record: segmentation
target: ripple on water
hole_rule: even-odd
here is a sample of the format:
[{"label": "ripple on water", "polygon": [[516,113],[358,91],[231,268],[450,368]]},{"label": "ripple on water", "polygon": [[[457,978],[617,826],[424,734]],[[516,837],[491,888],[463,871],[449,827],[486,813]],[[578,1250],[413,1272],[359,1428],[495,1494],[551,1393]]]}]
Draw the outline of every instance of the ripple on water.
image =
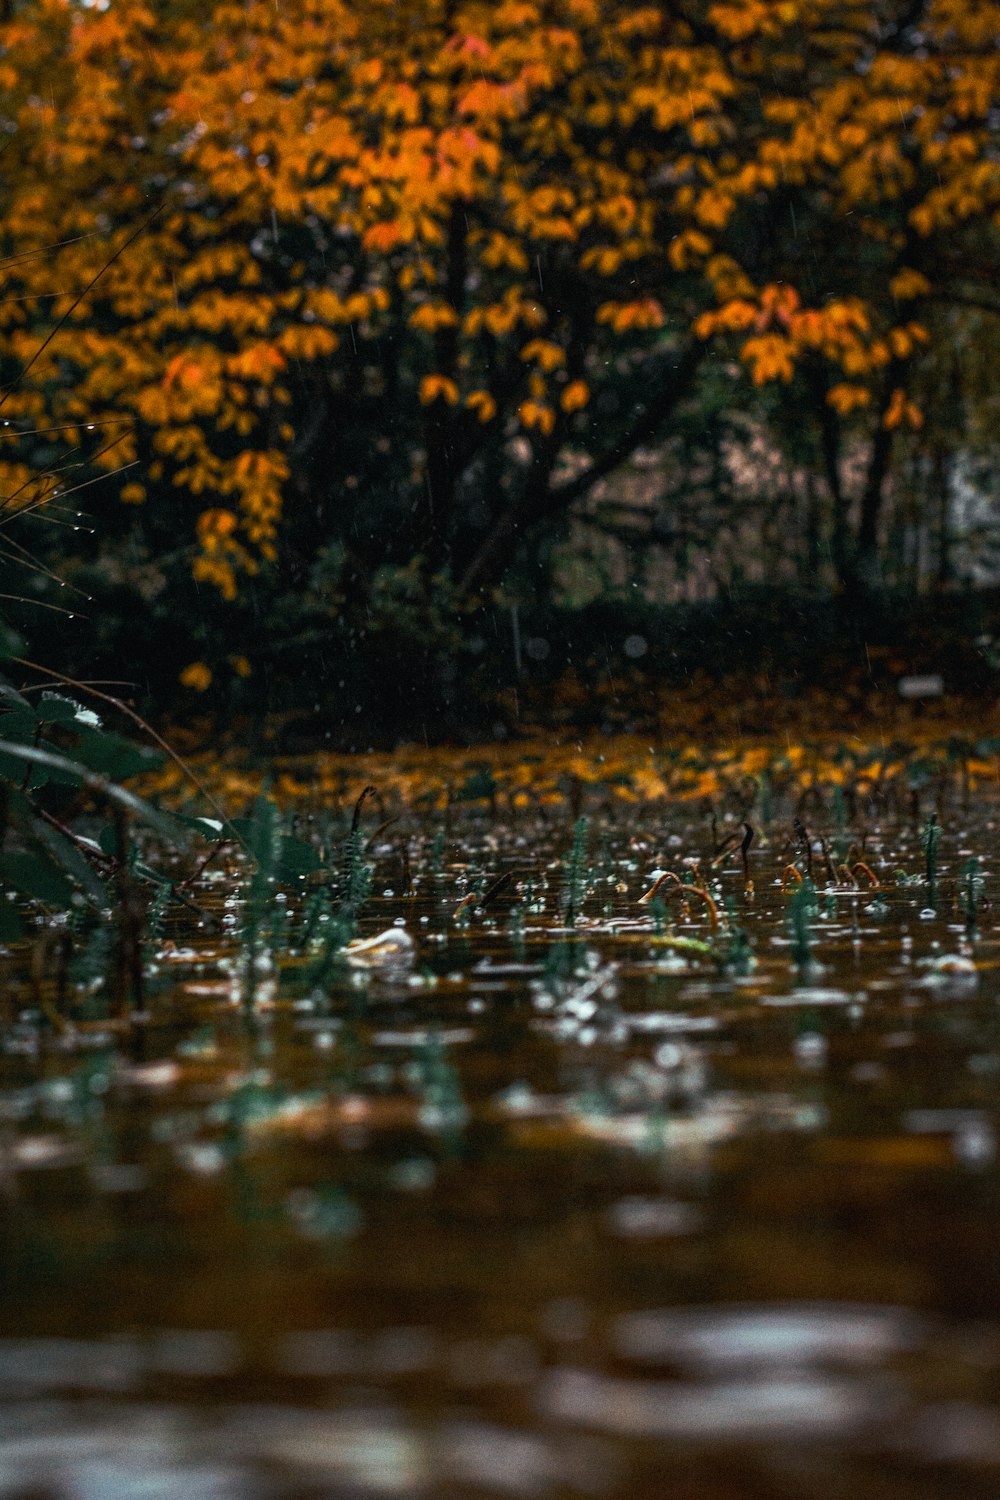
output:
[{"label": "ripple on water", "polygon": [[539,1393],[539,1409],[548,1418],[607,1432],[651,1438],[706,1441],[728,1444],[775,1439],[827,1440],[852,1436],[886,1414],[894,1403],[892,1389],[883,1381],[836,1378],[809,1371],[789,1371],[759,1378],[698,1385],[679,1382],[609,1377],[584,1369],[554,1368],[544,1380]]},{"label": "ripple on water", "polygon": [[874,1365],[919,1346],[928,1332],[925,1319],[906,1308],[827,1303],[782,1304],[644,1311],[623,1314],[614,1321],[610,1335],[616,1351],[625,1358],[647,1363],[669,1363],[700,1370],[751,1366]]}]

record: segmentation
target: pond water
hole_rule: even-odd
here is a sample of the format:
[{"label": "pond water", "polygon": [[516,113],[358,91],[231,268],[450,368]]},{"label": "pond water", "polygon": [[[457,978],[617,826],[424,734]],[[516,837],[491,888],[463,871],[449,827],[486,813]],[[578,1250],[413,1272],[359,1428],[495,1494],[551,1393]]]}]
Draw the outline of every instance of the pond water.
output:
[{"label": "pond water", "polygon": [[[739,855],[710,864],[724,835],[743,832],[737,812],[713,828],[697,808],[596,801],[574,837],[573,807],[455,808],[449,819],[405,812],[369,849],[375,872],[359,935],[393,935],[325,966],[296,950],[297,891],[273,902],[247,1006],[238,871],[207,868],[195,893],[216,922],[167,924],[152,954],[142,1015],[125,1030],[101,1020],[101,989],[77,978],[77,1024],[58,1033],[34,1011],[26,959],[8,959],[10,1010],[0,1064],[0,1497],[27,1500],[416,1496],[680,1497],[684,1500],[995,1496],[1000,1478],[1000,1172],[997,1160],[1000,1000],[995,806],[945,809],[935,890],[927,890],[922,824],[870,810],[853,877],[792,834],[792,808],[776,808],[749,850],[750,893]],[[711,900],[665,881],[663,904],[639,902],[662,870],[687,871],[698,861]],[[815,899],[785,867],[814,861]]]}]

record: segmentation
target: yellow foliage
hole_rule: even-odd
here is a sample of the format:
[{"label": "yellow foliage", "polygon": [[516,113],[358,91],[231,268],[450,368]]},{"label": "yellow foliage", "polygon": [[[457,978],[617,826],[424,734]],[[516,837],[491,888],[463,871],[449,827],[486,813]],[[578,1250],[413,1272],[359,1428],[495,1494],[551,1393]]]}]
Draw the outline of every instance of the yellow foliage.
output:
[{"label": "yellow foliage", "polygon": [[475,412],[482,423],[489,423],[496,414],[497,408],[494,398],[486,391],[478,390],[470,393],[466,399],[466,405]]},{"label": "yellow foliage", "polygon": [[368,226],[362,236],[362,243],[365,249],[372,252],[383,254],[391,252],[402,240],[413,237],[405,233],[403,225],[397,221],[385,221]]},{"label": "yellow foliage", "polygon": [[187,665],[179,674],[179,680],[182,685],[200,693],[206,691],[214,678],[211,670],[204,662],[198,661]]},{"label": "yellow foliage", "polygon": [[698,259],[709,255],[712,249],[712,241],[699,230],[691,229],[677,236],[671,241],[668,251],[669,262],[675,270],[682,271],[689,269]]},{"label": "yellow foliage", "polygon": [[901,301],[912,300],[924,296],[932,290],[930,283],[923,274],[909,267],[904,267],[894,276],[890,279],[889,286],[890,292],[893,297]]},{"label": "yellow foliage", "polygon": [[[558,430],[542,379],[566,367],[599,368],[613,349],[641,351],[666,324],[739,351],[755,382],[790,380],[803,358],[825,363],[835,411],[862,411],[873,371],[918,357],[929,336],[907,305],[939,293],[912,243],[993,221],[1000,199],[993,113],[1000,90],[1000,5],[928,0],[921,53],[875,25],[875,0],[724,0],[693,8],[698,30],[675,5],[604,0],[465,0],[451,8],[421,0],[206,0],[200,8],[31,0],[3,21],[5,263],[0,268],[0,356],[28,373],[6,405],[11,416],[64,427],[67,446],[79,442],[88,412],[102,411],[140,432],[101,463],[151,451],[150,493],[198,497],[196,575],[227,594],[275,547],[303,384],[350,383],[394,349],[397,400],[419,425],[420,407],[464,405],[483,425],[512,415],[541,435]],[[859,257],[857,295],[821,299],[796,279],[807,259],[766,247],[753,274],[743,227],[757,216],[792,246],[799,231],[786,206],[801,202],[813,221],[807,232]],[[922,420],[912,402],[894,396],[884,416],[890,428]],[[583,380],[562,387],[557,409],[580,411],[590,396]],[[39,353],[39,335],[66,313],[70,320]],[[419,377],[427,346],[432,337],[439,372]],[[149,212],[150,193],[163,211],[123,250]],[[138,504],[143,486],[132,476],[119,495]],[[94,292],[70,313],[77,292],[93,280]],[[538,378],[524,391],[519,360]]]},{"label": "yellow foliage", "polygon": [[419,390],[419,399],[422,405],[429,405],[440,399],[452,405],[458,402],[459,396],[458,387],[452,379],[440,374],[431,374],[423,377]]},{"label": "yellow foliage", "polygon": [[893,391],[883,419],[884,426],[891,431],[905,424],[912,430],[917,430],[923,425],[924,415],[916,404],[907,399],[905,391],[897,386]]},{"label": "yellow foliage", "polygon": [[742,358],[750,366],[753,383],[760,386],[775,378],[790,381],[794,373],[794,348],[790,340],[782,335],[770,333],[756,336],[746,341],[741,350]]},{"label": "yellow foliage", "polygon": [[277,346],[286,357],[306,361],[312,361],[327,357],[335,352],[339,345],[339,339],[331,329],[318,324],[310,325],[294,325],[283,330],[277,340]]},{"label": "yellow foliage", "polygon": [[826,400],[840,415],[848,415],[854,410],[865,407],[871,402],[871,392],[865,387],[848,383],[842,382],[832,386],[827,393]]},{"label": "yellow foliage", "polygon": [[538,428],[545,436],[551,432],[555,423],[555,414],[551,407],[532,399],[523,401],[518,408],[518,414],[523,426],[529,429]]},{"label": "yellow foliage", "polygon": [[523,346],[520,352],[520,357],[522,361],[535,363],[539,368],[548,373],[556,369],[565,362],[565,351],[559,346],[550,341],[539,339],[533,339]]},{"label": "yellow foliage", "polygon": [[663,326],[665,319],[661,304],[654,297],[646,297],[626,303],[614,301],[604,303],[597,310],[596,319],[599,324],[609,324],[617,334],[633,330],[643,330],[656,329]]},{"label": "yellow foliage", "polygon": [[587,384],[581,380],[575,380],[567,385],[561,394],[560,404],[565,412],[571,413],[581,409],[588,404],[590,393]]},{"label": "yellow foliage", "polygon": [[742,331],[752,326],[760,316],[757,304],[744,298],[736,298],[727,302],[720,309],[704,313],[697,318],[693,326],[695,334],[700,338],[706,339],[719,332],[733,332]]},{"label": "yellow foliage", "polygon": [[428,302],[420,305],[412,312],[408,320],[410,326],[419,330],[432,333],[443,327],[450,327],[458,324],[458,316],[453,307],[445,302],[432,303]]},{"label": "yellow foliage", "polygon": [[215,550],[220,541],[232,535],[238,523],[236,515],[231,511],[220,509],[203,511],[197,520],[197,530],[199,539],[207,551]]}]

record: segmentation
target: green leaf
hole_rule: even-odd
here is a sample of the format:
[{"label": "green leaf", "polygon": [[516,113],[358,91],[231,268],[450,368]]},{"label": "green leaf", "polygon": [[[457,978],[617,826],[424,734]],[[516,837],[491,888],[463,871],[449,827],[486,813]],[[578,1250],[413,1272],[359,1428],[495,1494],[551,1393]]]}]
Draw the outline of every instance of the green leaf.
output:
[{"label": "green leaf", "polygon": [[282,883],[291,883],[321,868],[321,861],[318,851],[310,844],[296,837],[288,835],[281,838],[276,875],[277,880]]},{"label": "green leaf", "polygon": [[0,660],[8,660],[22,655],[26,649],[25,643],[19,635],[4,620],[0,619]]},{"label": "green leaf", "polygon": [[49,856],[41,851],[20,852],[14,851],[3,854],[0,858],[0,871],[5,885],[9,885],[21,895],[41,902],[48,906],[67,907],[71,905],[74,891],[72,884]]},{"label": "green leaf", "polygon": [[25,702],[23,708],[19,706],[12,711],[4,714],[0,718],[0,727],[5,738],[14,740],[20,743],[33,743],[38,726],[38,720],[32,707]]},{"label": "green leaf", "polygon": [[91,903],[100,908],[110,904],[109,893],[78,847],[60,831],[38,818],[34,823],[34,836],[43,844],[69,877],[81,887]]},{"label": "green leaf", "polygon": [[179,831],[176,821],[166,816],[146,800],[114,783],[63,755],[31,746],[24,746],[0,739],[0,756],[6,755],[27,764],[38,765],[72,776],[94,793],[107,799],[138,818],[171,843],[177,843]]},{"label": "green leaf", "polygon": [[262,795],[256,802],[252,817],[233,819],[226,827],[254,857],[265,876],[286,884],[295,882],[301,877],[319,869],[322,863],[318,851],[310,844],[296,836],[280,833],[278,808],[267,798]]},{"label": "green leaf", "polygon": [[215,842],[235,835],[228,832],[230,826],[212,818],[177,814],[177,819],[182,825],[198,833],[209,842]]},{"label": "green leaf", "polygon": [[268,797],[262,794],[256,800],[251,818],[232,819],[230,825],[244,845],[268,875],[273,874],[277,863],[280,834],[278,809]]},{"label": "green leaf", "polygon": [[[0,717],[0,732],[4,739],[22,744],[34,745],[41,742],[47,719],[39,714],[35,707],[24,701],[22,706]],[[36,766],[31,769],[26,786],[31,790],[36,790],[50,782],[65,785],[75,786],[79,784],[78,778],[61,772]],[[25,774],[24,767],[8,759],[0,760],[0,774],[11,780],[20,781]]]},{"label": "green leaf", "polygon": [[21,707],[29,707],[28,700],[9,683],[0,676],[0,702]]},{"label": "green leaf", "polygon": [[[29,745],[36,743],[40,733],[40,727],[32,706],[25,701],[22,706],[0,716],[0,733],[6,739]],[[24,766],[6,757],[0,757],[0,775],[9,781],[20,783],[26,775]],[[26,786],[31,789],[36,789],[46,783],[49,778],[49,773],[37,767],[28,772]]]},{"label": "green leaf", "polygon": [[96,840],[98,847],[104,854],[117,858],[118,852],[118,834],[114,823],[106,823],[99,831]]},{"label": "green leaf", "polygon": [[131,865],[132,872],[139,877],[158,885],[172,887],[174,883],[171,877],[162,873],[142,860],[136,860]]},{"label": "green leaf", "polygon": [[[74,700],[54,691],[44,691],[36,710],[36,718],[39,723],[71,723],[90,711],[85,709]],[[93,714],[90,719],[99,723]]]},{"label": "green leaf", "polygon": [[0,899],[0,942],[7,943],[18,941],[23,935],[23,929],[20,916],[14,904],[8,900]]},{"label": "green leaf", "polygon": [[136,775],[155,770],[163,763],[164,757],[161,752],[133,743],[123,737],[100,728],[87,727],[81,730],[79,720],[75,720],[72,727],[78,731],[78,740],[73,752],[73,758],[90,770],[103,774],[117,781],[126,780]]}]

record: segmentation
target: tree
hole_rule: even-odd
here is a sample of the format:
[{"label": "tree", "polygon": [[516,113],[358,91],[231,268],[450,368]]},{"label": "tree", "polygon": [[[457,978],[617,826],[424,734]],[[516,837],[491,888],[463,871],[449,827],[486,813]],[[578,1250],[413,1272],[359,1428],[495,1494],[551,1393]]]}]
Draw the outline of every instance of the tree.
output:
[{"label": "tree", "polygon": [[[954,0],[763,0],[635,6],[616,0],[511,0],[498,6],[449,0],[251,0],[197,7],[186,0],[82,10],[70,0],[28,0],[2,28],[6,127],[2,336],[13,425],[52,426],[98,468],[120,469],[119,499],[146,507],[149,534],[190,552],[195,577],[235,598],[242,578],[275,563],[304,578],[322,550],[337,557],[338,589],[370,601],[381,569],[415,564],[424,579],[447,579],[458,600],[489,595],[529,534],[556,523],[634,451],[663,434],[696,387],[705,359],[735,351],[755,383],[792,382],[813,419],[829,492],[837,568],[846,586],[873,578],[894,431],[923,419],[909,393],[909,373],[930,335],[921,311],[935,300],[983,294],[989,263],[966,254],[976,234],[991,246],[999,191],[989,112],[998,93],[997,5],[968,8]],[[844,439],[866,422],[869,457],[854,520],[843,474]],[[14,504],[34,495],[25,459],[11,447],[1,475]]]},{"label": "tree", "polygon": [[[740,350],[758,384],[775,377],[796,383],[800,409],[812,412],[833,514],[832,552],[842,582],[851,592],[879,578],[879,532],[895,434],[936,418],[912,400],[913,383],[933,331],[948,340],[953,326],[935,317],[935,309],[967,302],[1000,308],[991,288],[1000,192],[992,102],[1000,85],[1000,5],[969,7],[950,0],[847,0],[841,4],[764,5],[749,1],[714,8],[715,19],[741,50],[742,77],[766,79],[759,114],[740,131],[753,147],[716,190],[726,200],[727,228],[742,223],[746,248],[741,261],[760,290],[755,296],[728,299],[696,325],[705,336],[728,330],[742,336]],[[846,443],[861,431],[867,439],[867,460],[853,508],[843,475]],[[776,173],[765,216],[741,212],[756,175]]]}]

